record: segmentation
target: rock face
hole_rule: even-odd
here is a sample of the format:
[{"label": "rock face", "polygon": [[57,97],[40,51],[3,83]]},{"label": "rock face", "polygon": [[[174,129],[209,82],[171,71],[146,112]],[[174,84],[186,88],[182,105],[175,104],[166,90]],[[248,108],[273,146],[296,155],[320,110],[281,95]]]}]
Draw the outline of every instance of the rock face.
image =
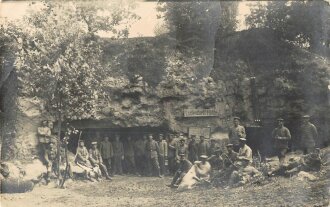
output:
[{"label": "rock face", "polygon": [[213,71],[211,75],[215,81],[222,81],[225,86],[229,86],[227,91],[228,95],[232,101],[229,105],[232,109],[233,113],[241,116],[246,124],[253,124],[255,119],[260,120],[264,126],[272,128],[277,117],[282,117],[286,120],[286,124],[294,133],[298,128],[302,114],[308,114],[312,116],[312,120],[319,129],[321,139],[318,144],[324,143],[329,136],[330,115],[329,96],[330,63],[327,58],[313,54],[303,49],[294,46],[277,38],[273,31],[264,29],[253,29],[233,34],[224,39],[217,42],[215,56],[215,61]]},{"label": "rock face", "polygon": [[[270,30],[249,30],[236,33],[216,42],[214,57],[214,64],[211,74],[207,75],[212,58],[183,55],[172,65],[168,63],[169,56],[176,52],[175,47],[175,40],[171,40],[164,37],[132,39],[115,41],[105,39],[104,50],[104,65],[111,67],[112,77],[105,77],[106,94],[107,98],[98,100],[98,106],[99,110],[96,116],[89,120],[72,119],[72,123],[79,128],[118,128],[141,127],[160,127],[178,132],[187,132],[188,127],[209,127],[213,131],[226,131],[231,124],[231,116],[240,116],[245,126],[256,126],[255,120],[261,120],[261,125],[267,128],[265,136],[269,136],[269,132],[273,127],[274,119],[280,115],[287,120],[286,124],[293,133],[295,138],[300,116],[306,113],[312,116],[312,120],[320,131],[321,143],[330,137],[329,119],[330,115],[329,70],[329,60],[293,46],[280,40]],[[21,159],[34,156],[38,153],[36,149],[37,143],[36,131],[42,119],[48,117],[36,100],[19,98],[18,103],[19,111],[13,108],[7,111],[14,114],[5,117],[12,117],[13,123],[6,121],[15,133],[4,136],[13,136],[13,144],[6,144],[19,150],[17,155],[12,156]],[[217,115],[207,116],[184,116],[184,110],[215,110]],[[177,79],[169,80],[169,74],[171,67],[177,67]],[[8,101],[7,106],[15,106]],[[186,74],[191,70],[193,74]],[[110,64],[115,61],[117,65]]]}]

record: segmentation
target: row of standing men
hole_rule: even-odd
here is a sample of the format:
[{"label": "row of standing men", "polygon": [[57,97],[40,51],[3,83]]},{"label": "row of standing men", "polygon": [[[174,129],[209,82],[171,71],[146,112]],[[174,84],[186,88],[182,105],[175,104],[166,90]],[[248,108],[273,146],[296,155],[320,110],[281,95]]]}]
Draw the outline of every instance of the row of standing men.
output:
[{"label": "row of standing men", "polygon": [[[196,136],[194,135],[186,139],[183,134],[178,135],[170,134],[166,136],[159,134],[156,140],[152,134],[144,135],[142,139],[138,139],[135,141],[129,136],[124,144],[120,141],[120,137],[117,133],[113,142],[109,142],[109,137],[105,137],[103,141],[99,143],[94,142],[94,146],[98,144],[99,156],[103,161],[104,165],[111,175],[119,174],[123,174],[123,166],[127,173],[149,176],[154,175],[161,177],[166,174],[174,174],[177,168],[180,158],[179,154],[185,154],[186,158],[193,163],[198,160],[201,155],[213,156],[218,147],[214,139],[211,138],[210,144],[203,135],[199,137],[199,142],[196,142]],[[272,135],[274,141],[277,154],[281,162],[283,161],[288,149],[288,143],[291,138],[291,134],[288,128],[283,125],[284,121],[282,118],[279,118],[277,127],[273,130]],[[311,152],[315,147],[315,139],[317,139],[317,131],[315,126],[309,122],[309,116],[303,116],[302,137],[302,141],[303,150],[307,153]],[[229,143],[233,145],[234,151],[239,152],[240,145],[239,144],[241,138],[246,139],[246,134],[244,126],[240,125],[240,117],[233,117],[233,127],[229,131]],[[77,156],[82,151],[78,145]],[[251,158],[252,160],[252,151]]]}]

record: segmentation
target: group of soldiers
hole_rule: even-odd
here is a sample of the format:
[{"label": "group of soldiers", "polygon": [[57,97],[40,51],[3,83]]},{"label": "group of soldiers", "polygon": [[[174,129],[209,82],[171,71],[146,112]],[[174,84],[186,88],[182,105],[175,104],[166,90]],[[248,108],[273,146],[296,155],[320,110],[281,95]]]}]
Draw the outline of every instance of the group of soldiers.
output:
[{"label": "group of soldiers", "polygon": [[[211,138],[209,142],[202,134],[197,141],[196,135],[192,135],[188,138],[183,134],[175,135],[177,134],[159,134],[155,138],[153,134],[144,135],[141,139],[133,139],[129,136],[123,141],[119,134],[115,134],[114,141],[110,141],[110,137],[104,137],[100,143],[93,141],[88,151],[83,140],[80,140],[76,151],[75,163],[85,171],[87,179],[100,178],[103,176],[111,181],[111,177],[115,175],[122,175],[123,173],[146,176],[155,176],[162,177],[165,175],[170,175],[174,176],[170,187],[177,187],[185,175],[195,164],[209,166],[217,173],[213,173],[212,177],[228,180],[229,184],[233,185],[246,182],[249,178],[260,174],[256,168],[252,167],[252,150],[246,143],[246,132],[244,126],[240,125],[240,117],[233,117],[233,125],[228,132],[229,142],[225,147],[219,146],[215,138]],[[280,163],[283,164],[288,150],[288,144],[291,138],[290,130],[284,126],[284,119],[277,119],[278,125],[272,132],[272,136],[274,140],[274,144]],[[315,151],[315,145],[318,134],[316,128],[309,120],[309,116],[302,116],[304,121],[301,130],[301,146],[305,154],[309,154]],[[56,158],[56,150],[53,143],[51,142],[45,152],[46,165],[49,173]]]}]

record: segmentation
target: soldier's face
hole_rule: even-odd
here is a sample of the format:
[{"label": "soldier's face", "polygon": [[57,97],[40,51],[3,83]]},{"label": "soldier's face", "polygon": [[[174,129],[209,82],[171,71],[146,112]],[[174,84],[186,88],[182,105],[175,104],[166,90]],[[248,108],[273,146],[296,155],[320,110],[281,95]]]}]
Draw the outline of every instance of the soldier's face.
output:
[{"label": "soldier's face", "polygon": [[116,136],[116,141],[119,141],[119,136]]},{"label": "soldier's face", "polygon": [[233,120],[234,125],[238,125],[239,123],[240,122],[236,119]]},{"label": "soldier's face", "polygon": [[84,142],[80,142],[80,146],[83,147],[84,146]]},{"label": "soldier's face", "polygon": [[232,147],[227,147],[227,151],[230,152],[232,152]]},{"label": "soldier's face", "polygon": [[92,147],[94,148],[92,149],[94,149],[98,148],[97,147],[96,143],[95,145],[94,143]]},{"label": "soldier's face", "polygon": [[283,126],[283,121],[278,121],[278,126]]},{"label": "soldier's face", "polygon": [[106,141],[109,141],[109,138],[107,137],[106,136],[104,140]]},{"label": "soldier's face", "polygon": [[150,142],[153,138],[153,137],[154,136],[150,135],[148,137]]},{"label": "soldier's face", "polygon": [[306,124],[309,122],[309,119],[305,119],[307,118],[303,119],[303,123]]}]

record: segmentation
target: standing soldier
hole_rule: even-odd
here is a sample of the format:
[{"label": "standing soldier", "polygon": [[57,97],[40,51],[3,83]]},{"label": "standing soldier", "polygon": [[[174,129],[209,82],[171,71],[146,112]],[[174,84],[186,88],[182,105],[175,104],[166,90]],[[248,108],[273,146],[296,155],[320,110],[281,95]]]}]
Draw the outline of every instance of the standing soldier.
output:
[{"label": "standing soldier", "polygon": [[105,175],[106,179],[111,180],[111,178],[110,178],[106,167],[103,163],[103,161],[101,155],[101,154],[97,148],[97,142],[92,142],[92,147],[89,151],[89,159],[93,167],[99,167]]},{"label": "standing soldier", "polygon": [[188,158],[191,163],[193,163],[198,160],[198,150],[196,140],[196,135],[191,135],[191,140],[188,145]]},{"label": "standing soldier", "polygon": [[176,141],[173,136],[173,134],[170,134],[168,142],[168,161],[169,171],[171,175],[175,175],[174,174],[176,170],[176,160],[175,162],[176,154],[176,147],[177,149],[176,145],[177,145]]},{"label": "standing soldier", "polygon": [[165,175],[166,171],[165,166],[165,160],[167,159],[168,153],[168,147],[166,139],[163,135],[164,134],[160,134],[159,136],[160,140],[159,147],[159,159],[161,175]]},{"label": "standing soldier", "polygon": [[155,169],[157,170],[158,177],[162,178],[162,177],[160,173],[160,169],[158,160],[159,148],[158,144],[153,138],[152,134],[149,134],[148,136],[148,140],[146,144],[146,152],[148,167],[148,171],[149,175],[152,174],[154,168]]},{"label": "standing soldier", "polygon": [[188,159],[188,148],[186,144],[185,143],[185,138],[184,140],[183,136],[179,136],[181,137],[179,144],[178,146],[177,144],[176,154],[176,158],[178,162],[180,159],[179,155],[181,154],[185,154],[185,159]]},{"label": "standing soldier", "polygon": [[288,148],[288,143],[291,138],[290,130],[283,125],[284,120],[282,118],[278,118],[280,119],[277,119],[278,123],[278,127],[273,130],[272,135],[273,138],[275,142],[274,145],[277,152],[277,155],[281,164],[283,164],[284,160],[285,160],[285,156],[287,152]]},{"label": "standing soldier", "polygon": [[55,144],[52,142],[50,142],[48,148],[47,147],[44,154],[44,158],[47,170],[47,177],[46,179],[48,184],[50,181],[50,179],[52,172],[56,172],[57,170],[57,150]]},{"label": "standing soldier", "polygon": [[318,132],[316,126],[309,122],[310,117],[309,115],[305,115],[304,117],[303,115],[303,122],[301,128],[301,146],[304,153],[305,154],[313,152],[315,148],[316,143],[318,136]]},{"label": "standing soldier", "polygon": [[130,136],[127,137],[127,142],[126,142],[124,151],[125,157],[125,163],[126,169],[128,173],[135,174],[136,172],[135,162],[134,153],[134,146]]},{"label": "standing soldier", "polygon": [[216,140],[213,138],[211,138],[211,141],[209,151],[209,156],[215,155],[215,151],[218,147],[217,143],[216,145]]},{"label": "standing soldier", "polygon": [[234,145],[233,146],[234,151],[238,152],[239,148],[239,139],[242,138],[246,138],[246,134],[245,129],[241,124],[240,126],[240,118],[238,117],[234,117],[233,120],[233,126],[229,131],[229,135],[228,133],[229,138],[229,142]]},{"label": "standing soldier", "polygon": [[135,142],[135,157],[136,167],[140,175],[144,175],[146,172],[145,168],[146,170],[145,159],[146,161],[145,153],[146,139],[146,135],[143,135],[143,138],[139,139]]},{"label": "standing soldier", "polygon": [[111,172],[111,161],[113,157],[113,148],[111,142],[109,141],[109,137],[105,137],[104,139],[105,140],[100,143],[100,152],[102,156],[103,161],[106,166],[109,173]]},{"label": "standing soldier", "polygon": [[199,157],[203,155],[208,155],[209,153],[209,144],[205,141],[205,137],[202,135],[200,137],[200,142],[198,144],[198,155]]},{"label": "standing soldier", "polygon": [[122,161],[124,158],[124,151],[123,144],[120,140],[120,138],[118,134],[116,134],[115,137],[115,141],[113,143],[114,157],[113,164],[114,164],[113,168],[114,174],[117,174],[122,175]]}]

